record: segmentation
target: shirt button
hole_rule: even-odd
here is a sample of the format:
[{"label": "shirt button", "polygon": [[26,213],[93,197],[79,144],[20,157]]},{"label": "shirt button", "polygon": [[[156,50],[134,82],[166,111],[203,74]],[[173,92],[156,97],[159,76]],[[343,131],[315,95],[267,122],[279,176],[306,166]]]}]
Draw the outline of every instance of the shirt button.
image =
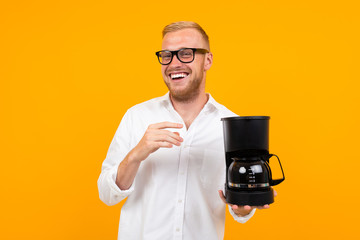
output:
[{"label": "shirt button", "polygon": [[182,203],[182,200],[180,199],[177,201],[180,203]]},{"label": "shirt button", "polygon": [[179,232],[181,230],[178,228],[176,228],[176,231]]}]

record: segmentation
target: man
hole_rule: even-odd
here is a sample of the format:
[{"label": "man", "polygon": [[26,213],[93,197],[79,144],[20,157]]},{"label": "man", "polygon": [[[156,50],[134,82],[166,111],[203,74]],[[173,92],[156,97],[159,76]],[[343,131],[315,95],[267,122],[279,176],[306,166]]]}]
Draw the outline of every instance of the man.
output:
[{"label": "man", "polygon": [[[166,26],[163,31],[162,50],[156,53],[161,66],[162,76],[170,92],[163,96],[137,105],[128,110],[124,116],[109,148],[98,182],[100,199],[108,205],[114,205],[128,197],[121,211],[118,239],[147,239],[151,240],[162,239],[223,239],[225,218],[225,201],[222,190],[225,182],[225,162],[221,118],[236,115],[215,101],[205,90],[206,74],[213,62],[213,56],[210,50],[208,36],[198,24],[191,22],[178,22]],[[235,220],[244,223],[254,214],[255,207],[245,206],[230,206],[229,210]]]}]

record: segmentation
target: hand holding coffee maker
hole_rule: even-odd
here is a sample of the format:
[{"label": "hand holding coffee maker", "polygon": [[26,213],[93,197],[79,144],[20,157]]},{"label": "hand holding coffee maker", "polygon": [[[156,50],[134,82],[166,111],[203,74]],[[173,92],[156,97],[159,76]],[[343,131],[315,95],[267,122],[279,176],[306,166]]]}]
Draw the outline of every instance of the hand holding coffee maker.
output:
[{"label": "hand holding coffee maker", "polygon": [[[284,181],[285,177],[279,158],[274,154],[269,154],[269,121],[270,117],[266,116],[247,116],[245,117],[236,117],[222,118],[224,135],[226,170],[225,197],[221,190],[219,193],[224,202],[231,205],[235,213],[241,215],[245,215],[253,208],[268,208],[270,204],[274,202],[274,191],[272,187]],[[277,157],[283,176],[281,179],[272,179],[272,175],[269,163],[271,157]]]}]

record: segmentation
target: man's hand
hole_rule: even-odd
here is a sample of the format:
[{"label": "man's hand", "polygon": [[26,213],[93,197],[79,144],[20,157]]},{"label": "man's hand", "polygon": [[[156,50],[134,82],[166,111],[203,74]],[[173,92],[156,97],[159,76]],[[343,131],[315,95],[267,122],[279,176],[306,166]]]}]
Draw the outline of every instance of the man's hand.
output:
[{"label": "man's hand", "polygon": [[[230,205],[232,209],[237,216],[243,217],[249,214],[254,208],[261,209],[268,209],[270,206],[268,204],[261,206],[251,206],[247,205],[243,206],[234,205],[226,202],[226,199],[222,190],[218,190],[220,198],[221,198],[224,203]],[[277,193],[274,189],[274,196],[278,195],[277,194]]]},{"label": "man's hand", "polygon": [[136,160],[141,161],[145,160],[149,155],[157,150],[162,147],[166,148],[170,148],[174,145],[179,146],[183,140],[179,135],[179,133],[166,130],[163,129],[168,128],[176,128],[181,129],[184,125],[179,123],[165,122],[155,124],[149,125],[144,135],[136,147],[132,150],[132,154],[134,154]]},{"label": "man's hand", "polygon": [[183,140],[179,135],[179,133],[166,130],[163,129],[168,128],[181,128],[184,126],[178,123],[164,122],[149,125],[149,126],[144,135],[138,144],[133,148],[119,165],[116,180],[116,184],[121,190],[125,190],[129,189],[133,182],[136,174],[142,161],[146,159],[149,155],[157,150],[162,147],[166,148],[170,148],[174,145],[179,146]]}]

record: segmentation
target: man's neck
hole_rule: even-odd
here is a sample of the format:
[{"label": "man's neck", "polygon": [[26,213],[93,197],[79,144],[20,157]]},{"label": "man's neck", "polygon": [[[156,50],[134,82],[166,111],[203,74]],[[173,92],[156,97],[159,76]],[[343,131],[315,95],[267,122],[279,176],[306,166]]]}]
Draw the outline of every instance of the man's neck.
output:
[{"label": "man's neck", "polygon": [[201,111],[207,102],[209,98],[208,93],[207,95],[204,91],[189,101],[176,101],[176,99],[172,98],[170,93],[170,98],[174,108],[182,118],[188,130],[192,123]]}]

